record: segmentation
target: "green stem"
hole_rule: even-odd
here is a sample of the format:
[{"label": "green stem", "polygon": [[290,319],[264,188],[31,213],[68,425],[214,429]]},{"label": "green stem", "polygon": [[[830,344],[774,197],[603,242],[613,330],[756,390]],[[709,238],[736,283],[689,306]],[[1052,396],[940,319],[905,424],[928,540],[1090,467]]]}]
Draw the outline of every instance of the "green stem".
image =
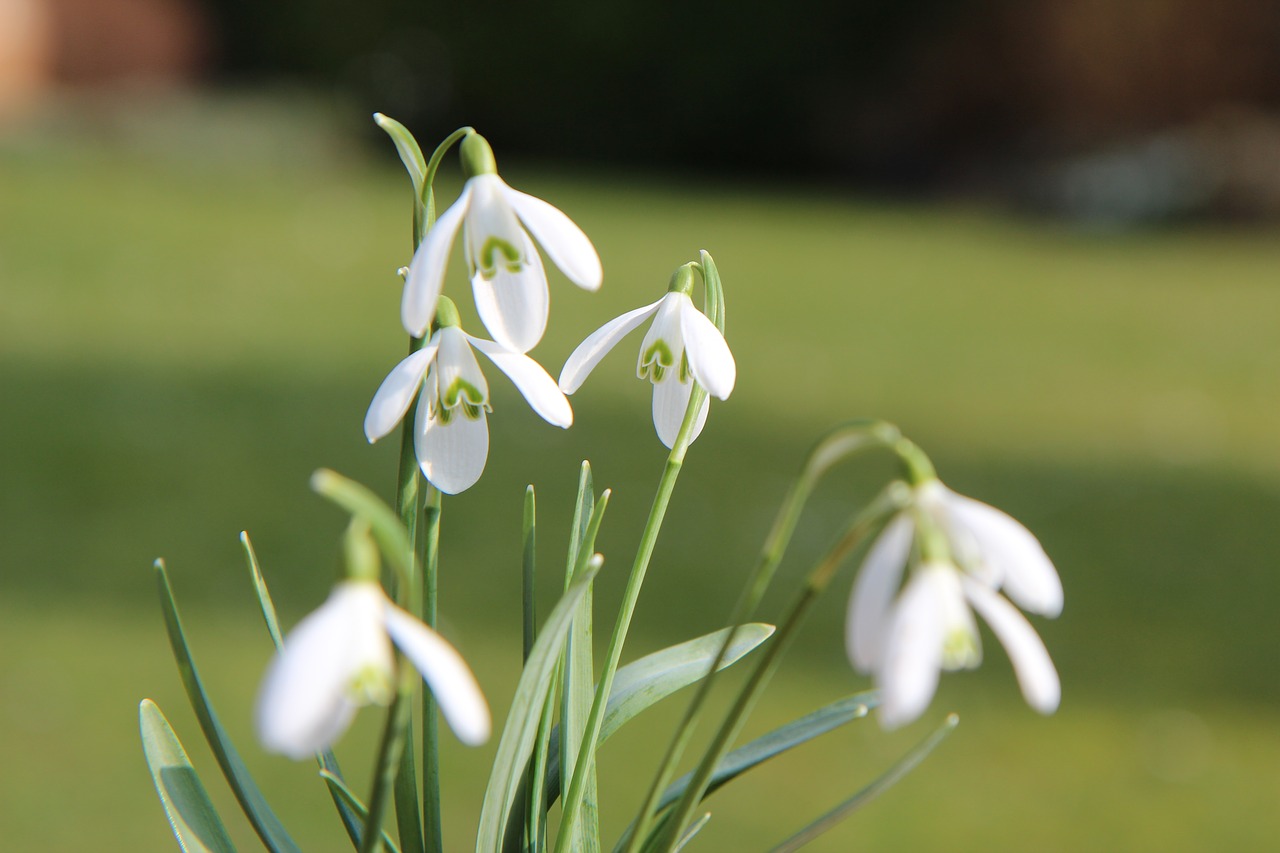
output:
[{"label": "green stem", "polygon": [[[648,565],[691,439],[699,410],[706,399],[706,391],[695,382],[679,433],[667,459],[641,538],[624,594],[623,600],[606,655],[604,667],[584,730],[578,756],[594,756],[607,701]],[[580,759],[576,764],[569,789],[562,803],[563,821],[557,837],[556,853],[564,853],[579,814],[586,787],[587,768],[594,762]]]},{"label": "green stem", "polygon": [[[430,690],[424,689],[422,704],[422,807],[424,826],[426,832],[425,849],[429,853],[439,853],[443,851],[440,791],[438,704]],[[440,521],[442,506],[442,493],[429,483],[426,490],[423,534],[420,539],[423,585],[420,616],[426,624],[434,628],[437,623],[437,587]]]},{"label": "green stem", "polygon": [[700,681],[694,696],[672,738],[640,808],[633,833],[626,849],[627,853],[638,853],[655,820],[657,805],[694,731],[694,726],[709,695],[723,659],[735,638],[737,627],[749,619],[770,585],[809,497],[819,481],[835,465],[867,449],[891,446],[899,439],[897,428],[883,422],[866,420],[852,422],[836,428],[818,441],[807,456],[803,467],[786,495],[762,548],[757,563],[727,623],[731,629],[705,677]]},{"label": "green stem", "polygon": [[400,757],[409,725],[412,706],[413,681],[405,674],[412,671],[401,655],[397,655],[398,671],[402,673],[400,686],[388,708],[386,721],[374,769],[374,784],[368,803],[368,810],[362,835],[360,853],[379,853],[382,848],[381,823],[386,809],[388,796],[400,765]]},{"label": "green stem", "polygon": [[[825,590],[842,562],[901,507],[907,498],[904,484],[894,482],[872,504],[855,518],[835,544],[812,568],[798,598],[768,646],[707,750],[665,825],[655,850],[672,850],[705,794],[713,772],[734,740],[813,604]],[[642,837],[637,830],[631,842]]]}]

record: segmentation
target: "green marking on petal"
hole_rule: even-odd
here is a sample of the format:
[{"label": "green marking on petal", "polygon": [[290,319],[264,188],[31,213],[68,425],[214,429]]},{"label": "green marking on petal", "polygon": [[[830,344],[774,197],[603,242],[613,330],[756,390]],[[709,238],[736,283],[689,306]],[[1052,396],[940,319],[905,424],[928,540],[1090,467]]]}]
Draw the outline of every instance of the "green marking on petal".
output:
[{"label": "green marking on petal", "polygon": [[364,667],[354,676],[348,688],[349,697],[359,705],[369,704],[386,705],[390,703],[393,694],[390,673],[372,664]]},{"label": "green marking on petal", "polygon": [[507,272],[517,273],[522,269],[523,265],[520,253],[511,243],[496,236],[489,236],[481,248],[479,262],[480,272],[485,279],[492,279],[497,274],[497,262],[495,255],[501,254],[503,261],[503,265]]},{"label": "green marking on petal", "polygon": [[691,377],[691,370],[687,355],[687,351],[682,353],[679,371],[679,381],[683,384],[688,384]]},{"label": "green marking on petal", "polygon": [[943,669],[950,671],[976,668],[981,662],[981,651],[973,634],[965,629],[959,628],[949,632],[944,640],[943,649]]}]

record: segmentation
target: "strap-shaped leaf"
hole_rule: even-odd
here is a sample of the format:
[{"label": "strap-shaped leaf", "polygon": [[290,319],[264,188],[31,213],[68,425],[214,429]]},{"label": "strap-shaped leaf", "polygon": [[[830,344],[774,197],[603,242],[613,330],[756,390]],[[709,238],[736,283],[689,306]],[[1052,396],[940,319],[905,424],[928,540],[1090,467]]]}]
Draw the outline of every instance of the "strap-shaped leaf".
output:
[{"label": "strap-shaped leaf", "polygon": [[[599,743],[603,742],[638,714],[681,689],[705,677],[710,666],[715,659],[730,629],[721,630],[678,644],[643,657],[617,670],[602,724]],[[735,663],[770,637],[774,630],[773,626],[763,623],[749,623],[740,627],[718,668],[723,669]],[[553,749],[546,785],[548,805],[560,794],[560,764]],[[558,741],[559,730],[552,733],[553,744]]]},{"label": "strap-shaped leaf", "polygon": [[[331,796],[358,817],[360,823],[357,830],[356,843],[359,847],[359,841],[368,812],[367,807],[348,787],[342,777],[324,768],[320,774],[331,792]],[[402,853],[384,830],[382,836],[382,843],[389,853]]]},{"label": "strap-shaped leaf", "polygon": [[[591,559],[583,573],[573,582],[552,611],[535,642],[518,684],[496,754],[484,798],[477,836],[477,853],[495,853],[500,850],[504,830],[537,734],[541,710],[552,685],[552,676],[578,604],[603,562],[598,555]],[[603,511],[603,500],[596,512]]]},{"label": "strap-shaped leaf", "polygon": [[[563,691],[561,698],[561,737],[553,754],[559,761],[559,767],[572,769],[578,761],[587,762],[584,793],[578,820],[574,822],[568,848],[576,853],[599,853],[599,843],[597,790],[594,754],[579,755],[578,751],[595,692],[592,632],[593,591],[589,586],[578,606],[562,655]],[[581,467],[578,496],[569,539],[566,584],[576,575],[586,557],[593,553],[598,524],[593,527],[595,498],[590,464],[584,460]]]},{"label": "strap-shaped leaf", "polygon": [[420,196],[427,167],[426,161],[419,145],[409,130],[401,123],[380,113],[375,113],[373,117],[376,124],[387,133],[392,140],[403,163],[410,177],[416,194]]},{"label": "strap-shaped leaf", "polygon": [[139,706],[140,731],[144,754],[171,829],[183,853],[234,853],[235,849],[182,745],[158,706],[149,699],[144,699]]},{"label": "strap-shaped leaf", "polygon": [[771,853],[792,853],[829,830],[848,817],[855,811],[892,786],[923,761],[959,723],[958,715],[950,714],[941,726],[932,733],[920,744],[905,755],[879,777],[846,800],[799,831],[774,849]]},{"label": "strap-shaped leaf", "polygon": [[673,853],[680,853],[681,850],[692,841],[695,836],[707,825],[711,817],[711,813],[707,812],[687,828],[675,846]]},{"label": "strap-shaped leaf", "polygon": [[[728,753],[715,768],[708,785],[704,798],[747,771],[774,757],[851,721],[865,717],[879,702],[877,691],[866,691],[843,698],[774,730]],[[682,796],[693,774],[688,773],[676,780],[664,790],[657,807],[658,811],[669,807]],[[666,821],[659,821],[646,839],[646,844],[664,831]],[[624,849],[631,836],[632,826],[628,828],[616,846],[614,851]]]},{"label": "strap-shaped leaf", "polygon": [[[276,611],[255,551],[247,531],[242,531],[240,537],[264,621],[277,651],[282,648],[283,640]],[[363,819],[353,813],[343,800],[330,791],[336,809],[347,833],[354,846],[358,849]],[[330,749],[317,754],[317,761],[321,768],[333,774],[341,781],[342,774],[336,758]]]},{"label": "strap-shaped leaf", "polygon": [[268,850],[278,853],[300,853],[299,849],[267,803],[219,721],[204,689],[188,647],[163,562],[156,560],[155,568],[167,633],[184,687],[205,737],[224,775],[243,811]]}]

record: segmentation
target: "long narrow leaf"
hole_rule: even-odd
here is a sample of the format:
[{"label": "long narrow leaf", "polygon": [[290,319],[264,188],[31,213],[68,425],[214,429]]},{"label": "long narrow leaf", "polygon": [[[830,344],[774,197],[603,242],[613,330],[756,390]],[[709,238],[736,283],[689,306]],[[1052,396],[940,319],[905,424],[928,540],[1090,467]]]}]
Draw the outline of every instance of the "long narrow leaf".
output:
[{"label": "long narrow leaf", "polygon": [[574,581],[552,611],[535,643],[518,684],[496,754],[482,807],[476,846],[478,853],[492,853],[500,849],[503,833],[526,765],[532,752],[537,733],[541,709],[550,690],[553,673],[578,603],[600,568],[602,560],[598,555],[592,558],[583,574]]},{"label": "long narrow leaf", "polygon": [[171,829],[183,853],[234,853],[235,849],[182,745],[158,706],[148,698],[139,705],[140,733],[145,757]]},{"label": "long narrow leaf", "polygon": [[861,807],[892,786],[923,761],[959,723],[958,715],[950,714],[941,726],[932,733],[919,745],[905,755],[878,778],[849,798],[774,848],[773,853],[791,853],[828,831]]},{"label": "long narrow leaf", "polygon": [[[320,775],[328,787],[333,798],[340,802],[354,814],[358,816],[360,823],[360,832],[363,832],[363,824],[367,817],[368,811],[366,806],[348,787],[342,777],[327,770],[321,770]],[[387,833],[382,831],[382,843],[389,853],[402,853]]]},{"label": "long narrow leaf", "polygon": [[[244,549],[262,614],[275,648],[279,651],[283,644],[278,617],[254,548],[246,531],[242,531],[240,535],[241,544]],[[335,796],[331,793],[333,802],[346,831],[354,846],[358,849],[361,828],[364,820],[353,813],[343,800]],[[342,775],[335,756],[330,749],[317,754],[316,759],[322,769],[330,772],[340,779]]]},{"label": "long narrow leaf", "polygon": [[[589,586],[578,605],[562,656],[561,734],[558,753],[561,768],[568,768],[564,775],[569,779],[578,760],[587,762],[585,788],[578,820],[574,823],[569,848],[577,853],[595,853],[599,850],[597,790],[593,754],[579,756],[580,743],[595,692],[592,650],[592,628],[593,590]],[[581,561],[594,550],[595,529],[591,525],[595,503],[591,467],[585,460],[582,465],[576,506],[569,540],[566,582],[579,571]]]},{"label": "long narrow leaf", "polygon": [[687,828],[673,849],[673,853],[680,853],[681,850],[692,841],[695,836],[707,825],[711,817],[711,813],[707,812]]},{"label": "long narrow leaf", "polygon": [[376,123],[392,140],[413,184],[416,195],[421,195],[422,187],[427,167],[425,158],[418,143],[409,130],[401,123],[380,113],[375,113],[373,117]]},{"label": "long narrow leaf", "polygon": [[[643,711],[681,689],[705,677],[730,629],[723,629],[653,653],[622,667],[617,671],[605,712],[598,744],[602,743],[620,728]],[[720,663],[719,669],[723,669],[735,663],[770,637],[774,627],[764,623],[750,623],[739,627],[732,643]],[[561,765],[553,758],[548,773],[546,787],[549,804],[559,794]],[[558,730],[552,734],[553,743],[559,736]]]},{"label": "long narrow leaf", "polygon": [[268,805],[220,723],[203,687],[189,649],[163,563],[157,559],[155,569],[167,632],[183,684],[206,739],[242,809],[269,851],[301,852]]}]

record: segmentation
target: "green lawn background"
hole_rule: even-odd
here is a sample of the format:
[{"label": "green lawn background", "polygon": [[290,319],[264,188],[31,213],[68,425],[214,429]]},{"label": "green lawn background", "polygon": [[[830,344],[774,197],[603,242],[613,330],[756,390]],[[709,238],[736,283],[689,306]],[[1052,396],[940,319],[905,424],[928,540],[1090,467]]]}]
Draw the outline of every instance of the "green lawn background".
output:
[{"label": "green lawn background", "polygon": [[[962,725],[920,770],[813,849],[1132,850],[1266,849],[1280,830],[1280,686],[1276,667],[1280,491],[1279,244],[1274,229],[1201,226],[1125,235],[1091,233],[971,208],[873,202],[826,192],[548,170],[501,159],[507,180],[564,208],[595,240],[606,269],[602,292],[582,294],[553,271],[551,328],[535,354],[554,375],[578,339],[612,316],[659,297],[673,268],[709,248],[724,275],[739,384],[692,450],[640,606],[628,658],[713,628],[724,617],[802,452],[829,425],[865,414],[894,420],[930,452],[948,484],[1008,510],[1038,533],[1063,575],[1067,605],[1059,621],[1036,620],[1064,679],[1063,709],[1042,719],[1022,705],[1002,649],[990,638],[980,672],[947,677],[925,721],[890,736],[859,722],[713,798],[702,849],[761,849],[846,796],[956,709]],[[312,469],[328,465],[391,493],[396,447],[366,445],[359,427],[371,393],[404,351],[396,267],[408,262],[408,187],[389,144],[370,155],[328,124],[286,113],[275,103],[185,105],[8,135],[0,145],[0,630],[0,820],[6,849],[135,851],[173,847],[136,743],[136,702],[149,695],[169,714],[243,848],[253,846],[187,709],[165,644],[149,564],[166,557],[197,655],[222,717],[305,850],[343,849],[313,768],[261,754],[248,727],[254,691],[269,654],[235,535],[252,533],[287,625],[321,601],[334,575],[342,517],[305,488]],[[442,626],[469,658],[499,715],[511,695],[518,655],[519,511],[524,484],[538,485],[545,609],[552,602],[578,459],[591,459],[599,485],[616,489],[600,545],[607,558],[596,599],[601,623],[614,608],[665,453],[651,431],[647,388],[633,378],[634,339],[603,363],[574,399],[576,425],[566,433],[543,424],[491,369],[493,450],[481,484],[444,506]],[[868,683],[847,669],[840,634],[849,570],[809,625],[749,730],[758,733]],[[602,752],[605,828],[620,832],[651,773],[653,744],[683,705],[676,699]],[[838,476],[818,494],[763,615],[777,614],[795,580],[884,468],[873,462]],[[447,745],[449,849],[467,849],[493,745],[473,752]],[[360,785],[378,716],[368,712],[339,752]],[[447,290],[471,311],[456,257]],[[451,164],[439,198],[447,204],[459,186]]]}]

